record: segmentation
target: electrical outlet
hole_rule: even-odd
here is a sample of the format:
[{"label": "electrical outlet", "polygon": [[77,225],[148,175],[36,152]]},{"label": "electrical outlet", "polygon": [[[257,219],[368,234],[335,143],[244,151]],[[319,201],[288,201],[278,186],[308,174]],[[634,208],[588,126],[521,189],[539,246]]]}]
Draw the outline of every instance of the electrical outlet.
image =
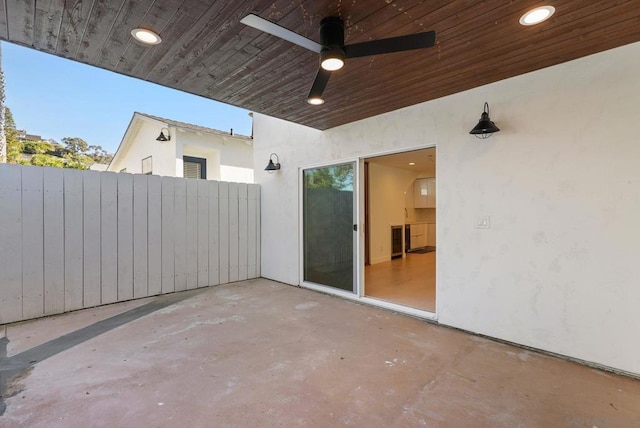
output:
[{"label": "electrical outlet", "polygon": [[489,229],[490,227],[490,216],[477,216],[476,218],[475,227],[479,229]]}]

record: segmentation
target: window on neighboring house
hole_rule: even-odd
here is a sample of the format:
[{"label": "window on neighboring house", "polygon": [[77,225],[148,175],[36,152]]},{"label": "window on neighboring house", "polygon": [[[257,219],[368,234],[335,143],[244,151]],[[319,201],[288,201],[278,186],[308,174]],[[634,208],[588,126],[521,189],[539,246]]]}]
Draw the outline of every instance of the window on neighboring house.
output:
[{"label": "window on neighboring house", "polygon": [[183,156],[183,177],[185,178],[206,179],[206,159],[202,158],[193,157],[187,156]]},{"label": "window on neighboring house", "polygon": [[142,159],[142,173],[146,175],[151,175],[152,173],[152,156],[149,156],[149,157]]}]

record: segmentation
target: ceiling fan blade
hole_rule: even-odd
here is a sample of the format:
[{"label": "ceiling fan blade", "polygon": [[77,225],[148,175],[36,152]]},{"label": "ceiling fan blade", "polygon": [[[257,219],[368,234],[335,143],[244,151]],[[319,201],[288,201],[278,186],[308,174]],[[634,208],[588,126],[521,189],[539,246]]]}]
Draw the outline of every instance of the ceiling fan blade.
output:
[{"label": "ceiling fan blade", "polygon": [[352,58],[375,55],[425,48],[433,47],[435,43],[435,31],[431,31],[421,33],[396,37],[359,43],[345,46],[345,52],[346,58]]},{"label": "ceiling fan blade", "polygon": [[309,94],[308,99],[317,98],[322,98],[322,95],[331,75],[331,72],[326,70],[320,67],[319,69]]},{"label": "ceiling fan blade", "polygon": [[240,22],[246,25],[293,43],[317,53],[320,53],[322,46],[319,44],[292,31],[272,22],[253,14],[249,14],[243,18]]}]

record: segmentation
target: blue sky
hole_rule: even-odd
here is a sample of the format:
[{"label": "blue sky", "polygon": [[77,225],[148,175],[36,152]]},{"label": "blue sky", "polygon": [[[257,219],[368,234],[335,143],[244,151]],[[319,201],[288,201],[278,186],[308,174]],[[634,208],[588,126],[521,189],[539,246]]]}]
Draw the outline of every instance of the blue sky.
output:
[{"label": "blue sky", "polygon": [[11,109],[18,129],[25,129],[28,133],[40,135],[45,139],[52,138],[60,143],[63,137],[79,137],[93,145],[100,145],[111,153],[115,153],[134,111],[227,131],[233,128],[235,133],[251,135],[251,119],[246,110],[181,92],[150,83],[8,43],[2,41],[2,64],[6,81],[6,105]]}]

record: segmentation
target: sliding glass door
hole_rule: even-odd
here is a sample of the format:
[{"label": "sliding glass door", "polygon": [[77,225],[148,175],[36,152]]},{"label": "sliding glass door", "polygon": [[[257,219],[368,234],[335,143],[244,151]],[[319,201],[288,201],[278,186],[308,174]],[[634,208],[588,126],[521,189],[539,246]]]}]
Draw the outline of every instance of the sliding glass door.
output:
[{"label": "sliding glass door", "polygon": [[355,162],[340,164],[302,170],[303,200],[303,281],[331,287],[352,292],[356,290],[355,283],[356,225],[356,207],[354,187]]}]

